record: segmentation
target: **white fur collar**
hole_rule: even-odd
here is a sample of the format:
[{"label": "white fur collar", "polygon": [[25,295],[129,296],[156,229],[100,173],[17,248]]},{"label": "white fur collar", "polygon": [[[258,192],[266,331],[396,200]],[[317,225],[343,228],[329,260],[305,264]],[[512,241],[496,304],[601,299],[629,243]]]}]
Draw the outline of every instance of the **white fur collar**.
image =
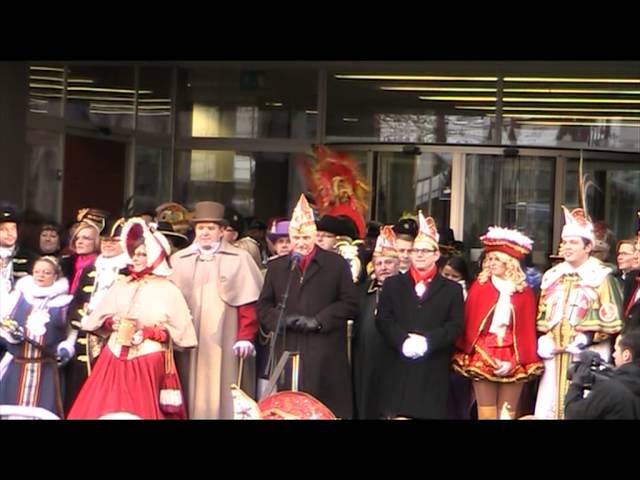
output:
[{"label": "white fur collar", "polygon": [[98,271],[104,268],[116,268],[121,269],[126,267],[128,263],[128,256],[124,253],[117,256],[108,258],[101,255],[98,256],[95,263],[95,267],[97,271]]},{"label": "white fur collar", "polygon": [[41,287],[36,285],[32,276],[30,275],[19,280],[16,284],[16,291],[22,293],[27,302],[33,305],[39,305],[48,298],[47,306],[52,307],[60,307],[69,304],[73,297],[68,295],[69,285],[68,281],[65,277],[60,278],[52,285],[48,287]]},{"label": "white fur collar", "polygon": [[591,257],[577,269],[574,268],[565,261],[547,271],[542,280],[541,287],[542,291],[562,276],[573,273],[578,275],[585,286],[597,287],[605,280],[606,276],[612,272],[611,268],[607,267],[596,258]]}]

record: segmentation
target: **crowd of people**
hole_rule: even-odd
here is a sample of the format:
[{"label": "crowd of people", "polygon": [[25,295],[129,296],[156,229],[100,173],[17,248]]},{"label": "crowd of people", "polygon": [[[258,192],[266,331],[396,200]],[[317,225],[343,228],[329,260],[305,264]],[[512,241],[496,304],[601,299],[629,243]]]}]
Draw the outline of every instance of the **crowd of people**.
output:
[{"label": "crowd of people", "polygon": [[[551,256],[552,266],[543,274],[530,262],[534,241],[522,231],[491,225],[479,239],[484,249],[478,262],[468,262],[463,244],[421,211],[400,217],[394,224],[365,223],[358,205],[323,210],[321,202],[309,203],[323,194],[314,190],[314,195],[301,195],[290,216],[248,223],[234,208],[212,201],[196,202],[192,211],[174,203],[119,219],[97,208],[85,208],[65,233],[54,222],[41,223],[36,244],[23,239],[19,211],[6,203],[0,211],[0,404],[43,408],[63,419],[111,418],[118,414],[147,419],[234,419],[232,385],[258,401],[277,391],[299,390],[319,401],[340,419],[391,419],[640,418],[640,281],[640,236],[617,243],[615,266],[595,256],[599,230],[582,208],[566,210],[558,255]],[[618,367],[609,381],[594,380],[594,367],[584,359],[597,357],[604,365],[613,359]],[[288,352],[297,357],[278,378],[273,377],[277,362]]]}]

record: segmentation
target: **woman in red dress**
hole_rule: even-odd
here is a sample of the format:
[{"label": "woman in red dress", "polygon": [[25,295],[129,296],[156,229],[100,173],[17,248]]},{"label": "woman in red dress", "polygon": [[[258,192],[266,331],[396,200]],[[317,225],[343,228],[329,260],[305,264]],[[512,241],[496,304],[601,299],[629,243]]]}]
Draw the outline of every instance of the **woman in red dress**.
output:
[{"label": "woman in red dress", "polygon": [[528,286],[520,262],[531,249],[533,241],[517,231],[498,227],[489,227],[489,231],[481,239],[485,248],[485,257],[482,270],[477,280],[470,288],[465,306],[465,332],[456,344],[458,351],[453,358],[453,369],[472,379],[478,408],[478,419],[514,418],[523,383],[542,372],[543,366],[536,352],[536,328],[535,324],[536,304],[533,292]]},{"label": "woman in red dress", "polygon": [[181,389],[174,367],[172,345],[181,348],[195,347],[197,340],[188,307],[179,289],[166,278],[171,271],[166,259],[172,249],[163,234],[149,228],[142,219],[134,218],[125,223],[122,234],[123,249],[129,257],[131,276],[118,280],[109,290],[101,302],[83,324],[83,328],[89,331],[101,331],[108,336],[107,348],[103,349],[90,376],[85,383],[68,415],[68,419],[94,419],[123,412],[145,419],[185,419],[186,415]]}]

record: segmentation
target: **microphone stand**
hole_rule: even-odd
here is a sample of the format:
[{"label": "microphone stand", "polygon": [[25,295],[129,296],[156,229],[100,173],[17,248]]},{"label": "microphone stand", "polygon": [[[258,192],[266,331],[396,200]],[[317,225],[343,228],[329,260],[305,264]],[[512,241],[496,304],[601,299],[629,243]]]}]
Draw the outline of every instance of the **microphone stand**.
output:
[{"label": "microphone stand", "polygon": [[[283,324],[285,311],[294,272],[301,257],[297,255],[292,255],[290,262],[289,273],[285,291],[282,296],[281,301],[278,306],[278,310],[279,310],[276,328],[270,339],[269,354],[265,374],[266,372],[270,378],[276,369],[275,360],[275,349],[278,336],[281,330],[283,335],[283,348],[285,347],[286,335],[286,329]],[[288,352],[284,352],[285,355]]]}]

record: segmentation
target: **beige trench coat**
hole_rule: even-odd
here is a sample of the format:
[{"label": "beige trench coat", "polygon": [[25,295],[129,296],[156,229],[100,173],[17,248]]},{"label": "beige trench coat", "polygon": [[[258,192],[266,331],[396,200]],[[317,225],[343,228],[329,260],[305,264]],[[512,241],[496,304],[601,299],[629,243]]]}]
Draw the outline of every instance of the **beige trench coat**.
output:
[{"label": "beige trench coat", "polygon": [[223,242],[220,248],[210,260],[201,258],[197,249],[191,246],[177,252],[171,258],[172,271],[171,279],[181,290],[190,308],[198,340],[198,348],[192,351],[177,354],[178,366],[183,384],[187,393],[189,417],[196,419],[233,419],[232,400],[230,386],[237,382],[239,360],[234,354],[232,348],[237,339],[238,327],[237,307],[256,302],[262,289],[263,278],[256,264],[246,251]]}]

